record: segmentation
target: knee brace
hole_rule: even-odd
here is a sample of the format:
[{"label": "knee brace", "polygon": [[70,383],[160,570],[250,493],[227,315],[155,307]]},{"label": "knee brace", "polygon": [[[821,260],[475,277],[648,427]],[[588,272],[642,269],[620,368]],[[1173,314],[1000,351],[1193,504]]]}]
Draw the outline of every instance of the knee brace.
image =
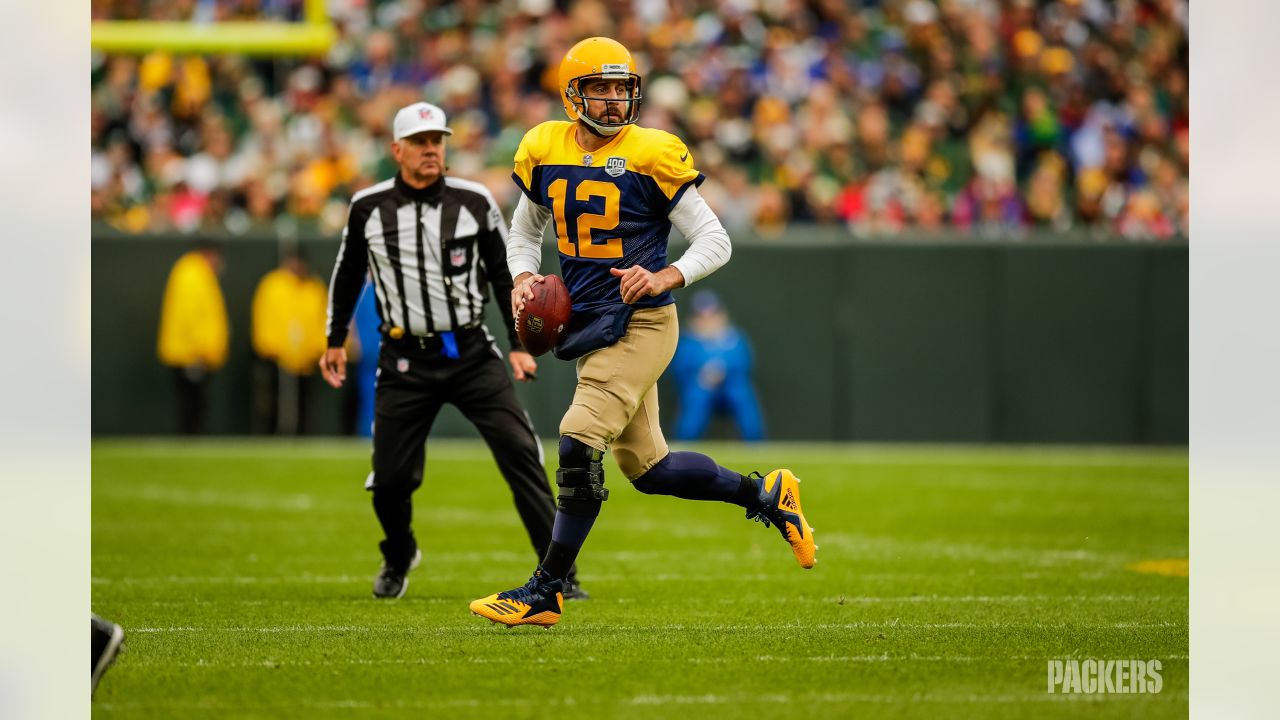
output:
[{"label": "knee brace", "polygon": [[556,474],[556,482],[559,487],[558,508],[565,513],[587,517],[595,517],[599,514],[602,501],[608,498],[608,490],[604,488],[603,453],[569,436],[562,436],[559,448],[560,466]]}]

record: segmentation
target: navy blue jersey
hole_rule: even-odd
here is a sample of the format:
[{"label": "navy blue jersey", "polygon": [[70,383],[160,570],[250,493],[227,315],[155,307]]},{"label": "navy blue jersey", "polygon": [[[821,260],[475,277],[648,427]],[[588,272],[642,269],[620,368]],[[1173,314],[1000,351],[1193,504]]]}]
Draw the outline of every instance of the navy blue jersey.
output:
[{"label": "navy blue jersey", "polygon": [[[562,273],[576,312],[595,310],[621,302],[620,279],[609,274],[610,269],[639,265],[655,273],[668,265],[667,242],[671,227],[668,214],[688,187],[698,185],[706,178],[693,168],[691,154],[683,142],[668,132],[631,125],[623,128],[603,147],[589,154],[576,143],[574,122],[552,121],[540,124],[527,133],[515,155],[514,180],[531,201],[552,211]],[[674,302],[669,292],[635,301],[636,308],[658,307]]]}]

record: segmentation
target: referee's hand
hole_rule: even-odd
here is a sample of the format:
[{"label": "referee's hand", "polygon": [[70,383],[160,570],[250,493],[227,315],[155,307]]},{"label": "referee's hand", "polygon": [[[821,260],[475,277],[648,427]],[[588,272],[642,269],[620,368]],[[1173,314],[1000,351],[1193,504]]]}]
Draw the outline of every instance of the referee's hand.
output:
[{"label": "referee's hand", "polygon": [[516,350],[509,353],[509,360],[512,368],[514,380],[524,382],[536,380],[536,376],[537,364],[532,355],[526,352]]},{"label": "referee's hand", "polygon": [[347,356],[344,347],[328,348],[318,363],[323,377],[328,384],[335,388],[339,388],[343,385],[346,375]]}]

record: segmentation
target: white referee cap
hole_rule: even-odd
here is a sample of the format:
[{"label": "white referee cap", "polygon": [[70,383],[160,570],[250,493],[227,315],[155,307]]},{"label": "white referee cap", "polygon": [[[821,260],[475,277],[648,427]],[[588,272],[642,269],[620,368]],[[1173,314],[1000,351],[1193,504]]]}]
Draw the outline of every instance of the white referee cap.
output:
[{"label": "white referee cap", "polygon": [[446,124],[446,115],[442,109],[434,105],[424,102],[419,102],[403,108],[397,112],[393,124],[393,133],[395,141],[418,133],[436,131],[451,135],[452,131]]}]

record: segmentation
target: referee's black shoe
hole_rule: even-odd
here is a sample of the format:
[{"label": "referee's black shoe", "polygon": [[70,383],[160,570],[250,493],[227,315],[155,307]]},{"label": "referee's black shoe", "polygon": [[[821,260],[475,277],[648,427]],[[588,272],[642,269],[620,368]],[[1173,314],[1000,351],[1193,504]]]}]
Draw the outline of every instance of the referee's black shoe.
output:
[{"label": "referee's black shoe", "polygon": [[92,667],[92,678],[91,695],[96,689],[102,676],[115,659],[122,645],[124,638],[124,632],[121,626],[92,614],[91,621]]},{"label": "referee's black shoe", "polygon": [[382,567],[373,584],[373,597],[378,598],[401,598],[407,590],[408,582],[407,573],[418,566],[422,558],[421,549],[417,549],[407,568],[396,568],[391,566],[384,560]]},{"label": "referee's black shoe", "polygon": [[589,600],[590,596],[577,581],[576,576],[571,576],[565,580],[563,585],[562,596],[564,600]]}]

